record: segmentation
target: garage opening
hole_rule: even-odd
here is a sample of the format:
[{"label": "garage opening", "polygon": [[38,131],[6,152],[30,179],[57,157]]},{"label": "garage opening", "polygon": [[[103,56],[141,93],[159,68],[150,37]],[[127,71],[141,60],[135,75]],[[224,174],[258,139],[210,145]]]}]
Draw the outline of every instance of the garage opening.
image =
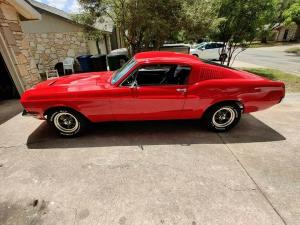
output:
[{"label": "garage opening", "polygon": [[11,77],[3,58],[1,52],[0,54],[0,100],[17,99],[20,97],[17,89]]},{"label": "garage opening", "polygon": [[22,111],[22,107],[18,100],[20,96],[19,95],[18,91],[12,79],[1,53],[0,54],[0,125],[13,117]]}]

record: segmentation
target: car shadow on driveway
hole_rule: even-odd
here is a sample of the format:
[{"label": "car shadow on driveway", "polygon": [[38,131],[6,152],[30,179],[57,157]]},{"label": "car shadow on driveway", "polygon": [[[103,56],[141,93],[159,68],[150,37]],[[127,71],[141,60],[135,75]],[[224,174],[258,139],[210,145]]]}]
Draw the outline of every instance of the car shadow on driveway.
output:
[{"label": "car shadow on driveway", "polygon": [[118,146],[132,146],[155,145],[179,145],[202,144],[223,144],[223,140],[227,143],[241,143],[268,142],[286,140],[283,136],[262,122],[251,115],[244,115],[238,126],[229,132],[216,134],[218,133],[207,131],[199,121],[191,121],[187,120],[181,121],[159,121],[137,122],[124,122],[102,123],[91,125],[85,134],[79,137],[73,138],[66,138],[60,137],[48,126],[46,122],[42,123],[28,138],[27,145],[29,149],[69,148],[99,147]]}]

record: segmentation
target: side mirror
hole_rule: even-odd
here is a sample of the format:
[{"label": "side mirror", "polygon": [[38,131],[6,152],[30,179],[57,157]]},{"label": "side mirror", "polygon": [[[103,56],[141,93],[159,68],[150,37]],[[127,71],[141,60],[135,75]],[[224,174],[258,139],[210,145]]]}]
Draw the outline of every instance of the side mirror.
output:
[{"label": "side mirror", "polygon": [[131,85],[130,88],[136,88],[137,86],[137,81],[135,79],[134,81]]}]

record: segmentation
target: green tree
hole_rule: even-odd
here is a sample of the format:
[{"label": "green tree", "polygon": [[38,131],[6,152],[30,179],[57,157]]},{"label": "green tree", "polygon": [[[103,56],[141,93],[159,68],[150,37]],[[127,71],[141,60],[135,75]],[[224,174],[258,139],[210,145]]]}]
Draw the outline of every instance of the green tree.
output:
[{"label": "green tree", "polygon": [[150,46],[157,48],[166,40],[179,30],[180,30],[180,17],[182,5],[180,0],[163,0],[159,1],[155,0],[79,0],[85,11],[92,16],[95,20],[104,16],[109,16],[118,28],[125,39],[126,44],[132,55],[138,52],[146,49]]},{"label": "green tree", "polygon": [[[231,61],[235,59],[238,54],[246,49],[249,45],[257,36],[259,29],[266,23],[265,19],[270,12],[270,11],[274,10],[274,2],[270,0],[221,0],[219,1],[220,7],[218,14],[218,19],[214,22],[213,26],[213,30],[211,36],[214,40],[223,42],[224,46],[221,53],[227,55],[227,66],[231,65]],[[226,62],[223,59],[222,63]]]},{"label": "green tree", "polygon": [[297,1],[290,5],[290,7],[283,12],[283,17],[285,21],[285,23],[290,24],[294,22],[295,23],[299,26],[300,24],[300,0]]},{"label": "green tree", "polygon": [[286,10],[290,8],[290,6],[296,2],[298,0],[274,0],[276,8],[276,10],[275,10],[277,14],[277,22],[280,22],[278,23],[284,22],[285,19],[283,15]]},{"label": "green tree", "polygon": [[181,15],[182,17],[182,39],[186,41],[193,41],[193,42],[206,38],[211,30],[211,24],[217,19],[219,7],[218,1],[212,0],[213,1],[201,0],[184,0],[183,3]]}]

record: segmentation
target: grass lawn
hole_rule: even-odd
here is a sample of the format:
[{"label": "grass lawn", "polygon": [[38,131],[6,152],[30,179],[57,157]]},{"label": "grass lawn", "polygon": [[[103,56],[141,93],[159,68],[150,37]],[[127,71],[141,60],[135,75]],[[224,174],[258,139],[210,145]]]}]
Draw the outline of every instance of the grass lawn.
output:
[{"label": "grass lawn", "polygon": [[287,42],[281,42],[269,41],[268,43],[254,42],[249,46],[249,48],[253,48],[266,47],[281,46],[285,46],[294,44],[293,43]]},{"label": "grass lawn", "polygon": [[300,52],[300,47],[292,47],[294,48],[290,48],[286,50],[284,51],[288,53],[298,54],[296,53]]},{"label": "grass lawn", "polygon": [[241,68],[241,69],[267,78],[276,81],[283,81],[285,84],[287,93],[288,92],[300,92],[300,76],[298,76],[291,74],[287,73],[277,70],[265,68]]}]

